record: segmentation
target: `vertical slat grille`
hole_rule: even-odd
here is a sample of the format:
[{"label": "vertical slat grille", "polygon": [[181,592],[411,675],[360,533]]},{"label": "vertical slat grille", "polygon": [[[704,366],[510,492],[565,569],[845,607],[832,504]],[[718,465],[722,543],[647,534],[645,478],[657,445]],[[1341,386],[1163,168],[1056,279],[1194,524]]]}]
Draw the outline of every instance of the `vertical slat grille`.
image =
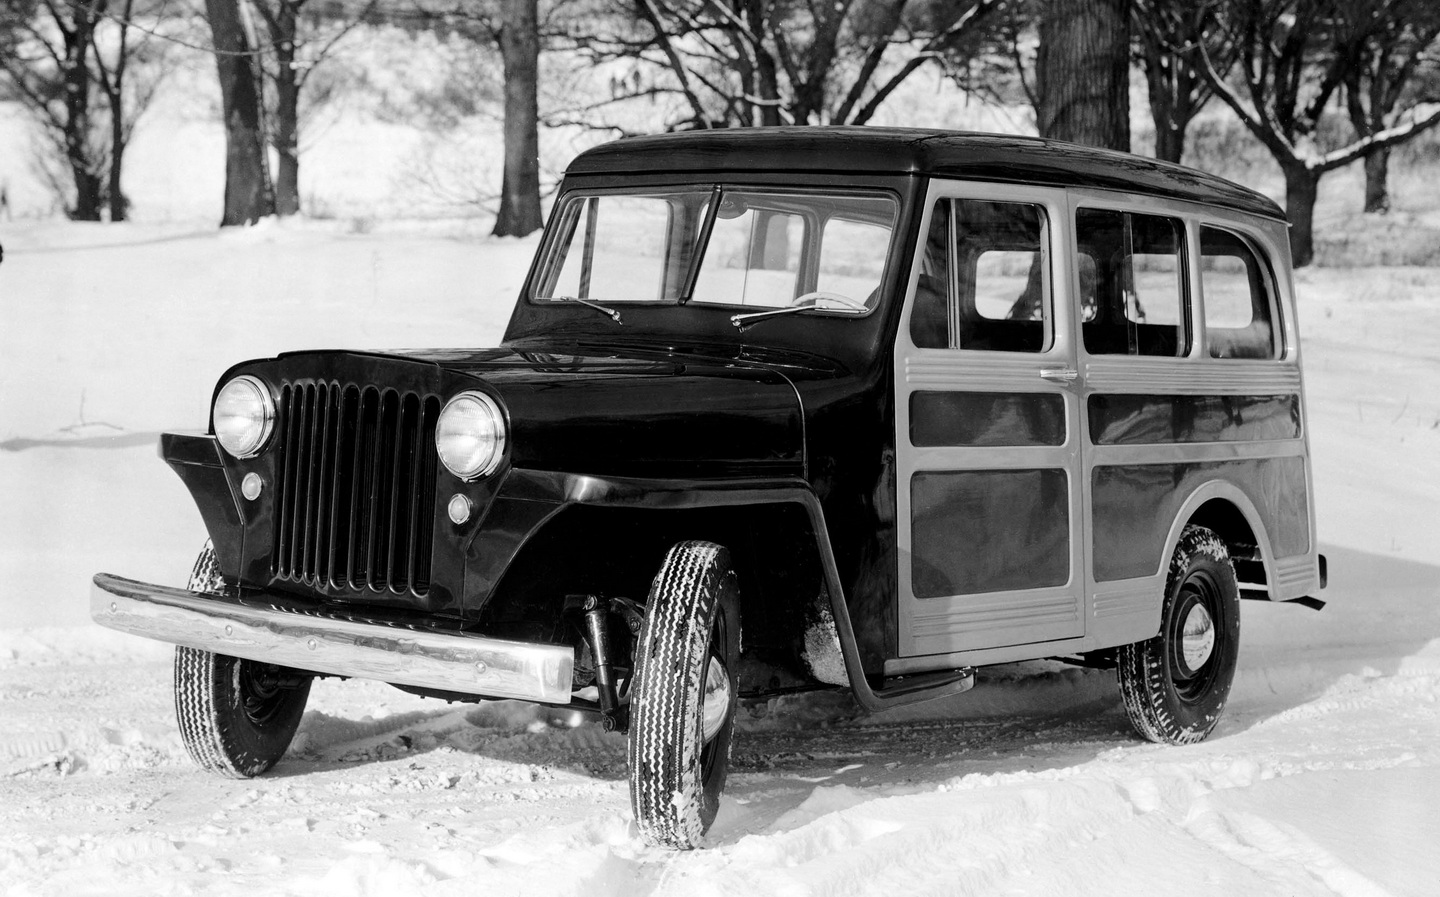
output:
[{"label": "vertical slat grille", "polygon": [[278,414],[279,452],[272,574],[281,579],[318,588],[426,596],[430,585],[432,540],[431,521],[436,462],[431,446],[439,407],[439,398],[364,386],[306,382],[283,386]]}]

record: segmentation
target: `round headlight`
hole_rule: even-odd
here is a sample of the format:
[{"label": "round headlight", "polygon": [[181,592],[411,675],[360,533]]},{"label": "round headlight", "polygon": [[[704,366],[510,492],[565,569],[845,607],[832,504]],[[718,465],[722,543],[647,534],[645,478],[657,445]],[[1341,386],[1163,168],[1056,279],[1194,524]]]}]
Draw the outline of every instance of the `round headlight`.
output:
[{"label": "round headlight", "polygon": [[268,389],[257,377],[242,375],[227,382],[217,395],[213,411],[213,422],[216,437],[224,449],[236,458],[250,458],[263,448],[273,429],[275,417],[275,406]]},{"label": "round headlight", "polygon": [[451,473],[463,480],[469,481],[493,472],[503,456],[506,442],[506,429],[503,414],[493,399],[479,392],[467,391],[453,397],[442,409],[437,422],[435,440],[439,459]]}]

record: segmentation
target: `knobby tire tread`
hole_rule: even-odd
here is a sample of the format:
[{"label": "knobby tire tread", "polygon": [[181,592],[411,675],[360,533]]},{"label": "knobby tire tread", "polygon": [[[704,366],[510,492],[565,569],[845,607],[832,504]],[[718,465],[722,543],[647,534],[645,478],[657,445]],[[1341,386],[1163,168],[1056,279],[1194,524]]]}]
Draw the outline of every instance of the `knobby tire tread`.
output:
[{"label": "knobby tire tread", "polygon": [[[308,683],[287,695],[288,709],[274,731],[264,732],[248,720],[239,706],[237,667],[245,661],[203,650],[177,645],[174,662],[174,688],[176,717],[182,740],[193,761],[203,769],[229,778],[250,778],[269,770],[282,755],[294,735],[309,689]],[[220,592],[223,586],[212,547],[207,543],[192,571],[187,588],[197,592]]]},{"label": "knobby tire tread", "polygon": [[[1185,528],[1170,561],[1161,618],[1161,633],[1149,640],[1122,646],[1118,656],[1117,674],[1124,705],[1132,725],[1143,738],[1156,743],[1176,745],[1194,744],[1203,741],[1217,725],[1226,703],[1233,676],[1233,657],[1230,661],[1231,671],[1217,685],[1218,698],[1199,718],[1181,719],[1176,715],[1177,706],[1167,666],[1165,639],[1171,607],[1194,558],[1207,557],[1217,563],[1228,575],[1228,581],[1221,586],[1229,590],[1227,612],[1238,615],[1238,590],[1228,548],[1215,532],[1205,527],[1190,525]],[[1216,619],[1217,639],[1231,639],[1230,624],[1238,628],[1238,622]],[[1238,646],[1229,643],[1223,649],[1234,653]]]},{"label": "knobby tire tread", "polygon": [[[708,794],[701,766],[702,747],[697,726],[709,656],[711,630],[727,589],[733,591],[733,577],[725,548],[708,542],[682,542],[671,548],[654,582],[636,656],[637,679],[631,705],[631,735],[629,742],[632,806],[640,833],[653,844],[681,849],[697,847],[714,814],[728,756],[717,757]],[[721,748],[728,755],[730,729],[733,725],[733,706],[722,732],[714,737],[725,740]],[[727,617],[728,627],[739,622]]]}]

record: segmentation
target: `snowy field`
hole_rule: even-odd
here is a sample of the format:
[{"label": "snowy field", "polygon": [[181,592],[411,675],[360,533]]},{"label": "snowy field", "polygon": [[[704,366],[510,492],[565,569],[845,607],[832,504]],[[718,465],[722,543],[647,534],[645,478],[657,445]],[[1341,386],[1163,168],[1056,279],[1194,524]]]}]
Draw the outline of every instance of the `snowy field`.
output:
[{"label": "snowy field", "polygon": [[282,894],[1087,895],[1435,895],[1440,884],[1440,391],[1440,269],[1313,269],[1299,276],[1321,538],[1332,572],[1325,611],[1245,602],[1239,678],[1226,716],[1208,743],[1182,748],[1151,746],[1130,733],[1111,674],[1035,663],[990,669],[970,695],[884,717],[864,717],[839,693],[746,707],[727,796],[704,851],[676,855],[643,847],[629,821],[623,740],[586,721],[514,704],[444,705],[373,683],[319,681],[293,750],[268,778],[239,782],[208,777],[188,762],[174,726],[166,648],[87,625],[88,578],[98,569],[180,585],[204,536],[185,489],[153,452],[159,429],[203,427],[212,384],[232,361],[308,346],[482,345],[498,340],[535,241],[494,241],[457,226],[413,226],[355,235],[338,223],[300,222],[227,233],[179,225],[0,224],[0,491],[7,499],[0,532],[0,894]]}]

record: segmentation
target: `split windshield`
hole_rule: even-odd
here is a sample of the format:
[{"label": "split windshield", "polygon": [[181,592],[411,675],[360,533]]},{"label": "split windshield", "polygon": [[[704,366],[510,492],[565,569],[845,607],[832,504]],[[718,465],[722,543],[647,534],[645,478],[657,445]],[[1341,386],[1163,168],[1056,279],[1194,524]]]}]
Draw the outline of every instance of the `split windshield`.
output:
[{"label": "split windshield", "polygon": [[627,303],[694,303],[765,309],[801,306],[844,315],[862,315],[876,303],[899,207],[894,197],[872,193],[820,193],[718,187],[627,193],[569,194],[559,210],[534,296],[539,301],[585,300],[608,305]]}]

